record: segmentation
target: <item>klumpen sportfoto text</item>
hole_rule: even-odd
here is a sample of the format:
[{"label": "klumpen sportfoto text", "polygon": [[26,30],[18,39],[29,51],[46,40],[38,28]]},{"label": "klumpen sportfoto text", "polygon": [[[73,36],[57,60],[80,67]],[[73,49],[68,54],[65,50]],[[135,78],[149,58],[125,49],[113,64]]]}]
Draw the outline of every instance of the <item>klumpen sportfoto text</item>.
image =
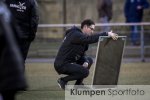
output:
[{"label": "klumpen sportfoto text", "polygon": [[143,90],[137,89],[139,88],[135,89],[127,88],[129,89],[108,89],[104,90],[90,89],[70,89],[70,95],[75,96],[88,96],[92,97],[93,96],[113,96],[111,97],[118,96],[137,96],[137,95],[141,96],[145,95],[145,91]]}]

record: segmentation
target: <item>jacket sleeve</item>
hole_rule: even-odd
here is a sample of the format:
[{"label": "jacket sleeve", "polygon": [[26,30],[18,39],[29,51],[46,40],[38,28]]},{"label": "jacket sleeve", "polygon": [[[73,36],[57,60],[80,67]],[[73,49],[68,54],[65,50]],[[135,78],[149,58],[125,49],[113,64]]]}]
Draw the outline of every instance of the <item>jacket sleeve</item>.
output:
[{"label": "jacket sleeve", "polygon": [[31,0],[32,2],[30,3],[32,3],[31,16],[31,33],[34,37],[37,31],[37,30],[39,19],[38,9],[37,11],[38,7],[36,0]]},{"label": "jacket sleeve", "polygon": [[129,14],[130,5],[130,1],[128,0],[125,1],[124,9],[125,19],[126,17],[126,22],[128,22]]},{"label": "jacket sleeve", "polygon": [[143,9],[149,8],[150,5],[149,4],[147,1],[148,0],[141,0],[144,2],[142,3],[143,5],[142,4]]},{"label": "jacket sleeve", "polygon": [[72,39],[72,43],[79,44],[89,44],[98,42],[99,38],[99,36],[107,36],[107,33],[106,32],[100,33],[95,34],[90,36],[87,36],[82,33],[78,32],[79,33],[76,33],[73,35],[71,41]]}]

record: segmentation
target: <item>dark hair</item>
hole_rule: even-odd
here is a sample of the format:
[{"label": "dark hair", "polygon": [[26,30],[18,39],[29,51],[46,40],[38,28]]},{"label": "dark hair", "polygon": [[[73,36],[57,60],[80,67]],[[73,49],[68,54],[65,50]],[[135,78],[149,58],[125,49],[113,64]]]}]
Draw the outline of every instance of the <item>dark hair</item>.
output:
[{"label": "dark hair", "polygon": [[83,25],[92,26],[90,25],[95,25],[95,24],[91,19],[88,19],[84,20],[81,24],[81,29],[85,26]]}]

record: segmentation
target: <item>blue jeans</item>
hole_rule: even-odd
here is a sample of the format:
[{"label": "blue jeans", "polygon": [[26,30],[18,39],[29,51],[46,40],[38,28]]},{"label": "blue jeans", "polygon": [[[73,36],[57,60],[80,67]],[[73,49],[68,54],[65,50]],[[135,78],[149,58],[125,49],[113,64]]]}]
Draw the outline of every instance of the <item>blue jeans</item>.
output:
[{"label": "blue jeans", "polygon": [[140,40],[140,26],[131,26],[131,36],[130,34],[132,44],[134,45],[139,44]]}]

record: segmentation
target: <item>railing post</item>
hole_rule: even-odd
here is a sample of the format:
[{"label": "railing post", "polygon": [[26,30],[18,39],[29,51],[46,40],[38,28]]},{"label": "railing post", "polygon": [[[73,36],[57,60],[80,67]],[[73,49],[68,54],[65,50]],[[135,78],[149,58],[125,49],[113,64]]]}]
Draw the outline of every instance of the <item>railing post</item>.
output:
[{"label": "railing post", "polygon": [[141,62],[145,62],[145,60],[144,53],[145,55],[144,50],[144,32],[143,25],[141,25],[141,37],[140,35],[141,39],[140,38],[141,42]]}]

